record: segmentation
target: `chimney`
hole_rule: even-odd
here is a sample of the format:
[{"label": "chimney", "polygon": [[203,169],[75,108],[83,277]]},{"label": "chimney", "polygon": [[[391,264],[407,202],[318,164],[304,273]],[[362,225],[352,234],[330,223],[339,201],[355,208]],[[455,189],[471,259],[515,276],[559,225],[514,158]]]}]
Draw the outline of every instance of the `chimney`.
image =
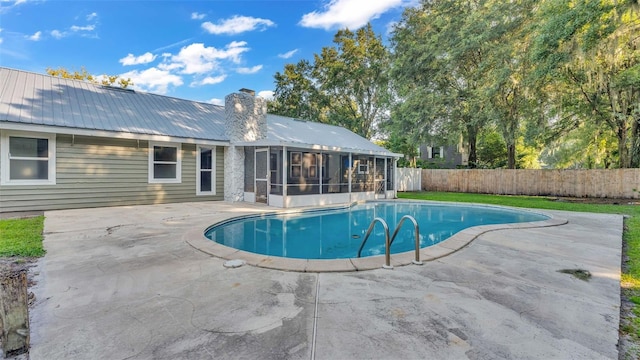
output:
[{"label": "chimney", "polygon": [[260,97],[255,97],[255,91],[244,88],[237,93],[228,94],[225,98],[225,125],[226,133],[232,144],[235,142],[242,142],[253,141],[266,138],[267,134],[266,113],[266,100]]},{"label": "chimney", "polygon": [[236,145],[240,142],[250,142],[266,138],[267,134],[267,126],[266,117],[267,111],[266,100],[260,97],[255,97],[255,91],[243,88],[239,92],[230,94],[225,97],[225,132],[230,142],[230,146],[225,147],[224,166],[224,200],[235,202],[244,200],[244,189],[245,163],[244,147]]},{"label": "chimney", "polygon": [[251,95],[253,98],[255,95],[255,91],[251,89],[243,88],[242,87],[239,91],[243,93],[245,93]]}]

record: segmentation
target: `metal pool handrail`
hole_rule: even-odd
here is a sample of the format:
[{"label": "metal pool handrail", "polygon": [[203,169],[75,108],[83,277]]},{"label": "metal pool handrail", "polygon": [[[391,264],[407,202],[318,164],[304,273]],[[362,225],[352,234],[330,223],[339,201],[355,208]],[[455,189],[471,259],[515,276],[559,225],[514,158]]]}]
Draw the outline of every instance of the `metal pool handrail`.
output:
[{"label": "metal pool handrail", "polygon": [[391,269],[394,267],[390,263],[390,246],[391,244],[389,234],[389,229],[387,223],[382,218],[376,217],[371,223],[368,229],[361,245],[358,251],[357,256],[358,258],[361,257],[361,252],[367,240],[374,228],[376,222],[380,222],[383,226],[385,233],[385,263],[382,268]]},{"label": "metal pool handrail", "polygon": [[389,246],[393,243],[402,225],[405,220],[409,220],[413,223],[414,227],[415,237],[415,260],[412,261],[412,263],[417,265],[421,265],[424,263],[420,259],[420,245],[419,230],[419,226],[417,222],[413,216],[409,215],[404,215],[400,220],[391,238]]}]

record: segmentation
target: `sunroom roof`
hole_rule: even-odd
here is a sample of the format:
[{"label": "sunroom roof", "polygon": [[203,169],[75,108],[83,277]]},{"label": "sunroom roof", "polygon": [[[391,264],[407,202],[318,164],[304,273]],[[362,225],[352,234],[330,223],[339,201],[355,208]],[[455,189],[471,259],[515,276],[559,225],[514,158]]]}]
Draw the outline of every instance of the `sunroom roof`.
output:
[{"label": "sunroom roof", "polygon": [[334,151],[351,152],[367,154],[400,157],[403,155],[393,153],[386,149],[377,145],[370,141],[342,127],[315,122],[307,121],[303,121],[291,118],[268,114],[267,119],[268,133],[266,138],[255,141],[242,143],[238,145],[255,146],[286,146],[319,150],[326,151]]}]

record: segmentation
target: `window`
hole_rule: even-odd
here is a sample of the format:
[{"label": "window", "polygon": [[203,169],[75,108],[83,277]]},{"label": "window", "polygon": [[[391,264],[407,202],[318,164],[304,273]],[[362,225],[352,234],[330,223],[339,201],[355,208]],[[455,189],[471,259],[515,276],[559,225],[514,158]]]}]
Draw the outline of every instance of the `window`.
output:
[{"label": "window", "polygon": [[428,158],[434,158],[432,159],[439,158],[443,158],[444,156],[444,147],[442,146],[440,147],[428,147]]},{"label": "window", "polygon": [[161,143],[149,142],[149,183],[181,183],[181,145],[173,143]]},{"label": "window", "polygon": [[0,162],[2,164],[0,184],[5,185],[56,185],[56,165],[55,161],[56,141],[56,134],[40,134],[25,132],[11,132],[7,131],[2,133],[1,144],[1,154],[2,158]]},{"label": "window", "polygon": [[196,165],[199,173],[196,175],[197,195],[216,195],[216,183],[215,179],[216,171],[216,147],[205,147],[197,146],[197,154]]},{"label": "window", "polygon": [[300,152],[290,152],[290,176],[293,177],[300,177],[302,173],[302,153]]},{"label": "window", "polygon": [[303,174],[305,178],[309,178],[316,179],[318,178],[317,167],[317,154],[313,153],[304,153],[303,156],[304,156],[303,167],[304,169]]},{"label": "window", "polygon": [[358,167],[358,174],[368,174],[369,172],[369,165],[367,161],[363,159],[364,160],[360,160]]}]

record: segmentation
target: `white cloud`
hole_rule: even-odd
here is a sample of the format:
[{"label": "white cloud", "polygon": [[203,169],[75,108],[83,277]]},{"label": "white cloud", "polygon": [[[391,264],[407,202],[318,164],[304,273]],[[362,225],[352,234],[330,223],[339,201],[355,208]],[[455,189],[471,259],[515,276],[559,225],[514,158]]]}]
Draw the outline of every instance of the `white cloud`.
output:
[{"label": "white cloud", "polygon": [[219,21],[217,25],[210,22],[205,22],[200,26],[211,34],[237,34],[249,31],[258,30],[263,31],[267,28],[276,25],[273,21],[266,19],[242,16],[237,15],[230,18]]},{"label": "white cloud", "polygon": [[62,32],[58,30],[54,30],[50,32],[51,36],[52,36],[57,39],[60,39],[66,36],[66,33]]},{"label": "white cloud", "polygon": [[213,98],[208,101],[208,102],[212,104],[220,106],[224,106],[225,104],[224,99]]},{"label": "white cloud", "polygon": [[33,41],[39,41],[41,38],[42,33],[41,31],[37,31],[37,32],[30,36],[27,36],[27,39]]},{"label": "white cloud", "polygon": [[82,31],[92,31],[95,29],[95,25],[80,26],[72,25],[70,29],[75,32]]},{"label": "white cloud", "polygon": [[206,14],[202,14],[197,12],[192,12],[191,17],[191,19],[196,20],[200,20],[206,17]]},{"label": "white cloud", "polygon": [[206,77],[200,81],[195,81],[190,84],[190,86],[212,85],[217,84],[222,82],[226,79],[227,75],[222,75],[214,77],[210,76]]},{"label": "white cloud", "polygon": [[161,94],[165,94],[168,90],[168,86],[181,86],[183,82],[181,77],[166,71],[153,67],[142,71],[135,70],[120,74],[120,77],[125,79],[130,78],[134,84],[133,88]]},{"label": "white cloud", "polygon": [[123,66],[133,65],[146,64],[151,62],[155,60],[156,56],[149,52],[146,52],[146,53],[137,57],[130,53],[125,57],[119,60],[120,64],[121,62]]},{"label": "white cloud", "polygon": [[403,0],[368,0],[365,7],[361,0],[331,0],[324,8],[322,12],[315,11],[304,15],[299,23],[302,27],[317,28],[321,28],[327,30],[331,30],[337,28],[344,28],[357,29],[367,24],[370,20],[378,18],[382,14],[391,9],[396,7],[403,6]]},{"label": "white cloud", "polygon": [[86,21],[90,21],[94,20],[97,16],[97,13],[95,12],[92,13],[86,16]]},{"label": "white cloud", "polygon": [[230,43],[223,49],[217,49],[214,47],[205,47],[203,43],[194,43],[188,46],[182,48],[178,54],[171,57],[171,62],[165,66],[175,69],[177,63],[182,69],[181,74],[201,74],[210,72],[219,67],[219,60],[229,60],[235,63],[239,63],[241,54],[249,50],[246,42],[239,42],[235,41]]},{"label": "white cloud", "polygon": [[273,100],[274,95],[274,91],[269,90],[266,90],[258,92],[258,96],[263,98],[267,100]]},{"label": "white cloud", "polygon": [[0,14],[6,13],[10,12],[10,10],[17,6],[27,2],[27,0],[17,0],[13,2],[13,4],[4,5],[6,4],[4,3],[10,3],[13,1],[9,0],[1,0],[0,3],[3,3],[0,7]]},{"label": "white cloud", "polygon": [[298,49],[294,49],[294,50],[289,51],[285,53],[279,54],[277,55],[278,57],[283,59],[287,59],[291,58],[294,54],[298,52]]},{"label": "white cloud", "polygon": [[237,73],[242,74],[254,74],[261,70],[263,67],[263,65],[257,65],[251,68],[243,67],[236,69]]},{"label": "white cloud", "polygon": [[[166,61],[167,59],[165,58],[165,62],[160,63],[158,66],[158,68],[162,70],[171,71],[182,68],[183,66],[182,64],[178,63],[172,63],[168,61]],[[169,54],[169,57],[173,55]]]}]

